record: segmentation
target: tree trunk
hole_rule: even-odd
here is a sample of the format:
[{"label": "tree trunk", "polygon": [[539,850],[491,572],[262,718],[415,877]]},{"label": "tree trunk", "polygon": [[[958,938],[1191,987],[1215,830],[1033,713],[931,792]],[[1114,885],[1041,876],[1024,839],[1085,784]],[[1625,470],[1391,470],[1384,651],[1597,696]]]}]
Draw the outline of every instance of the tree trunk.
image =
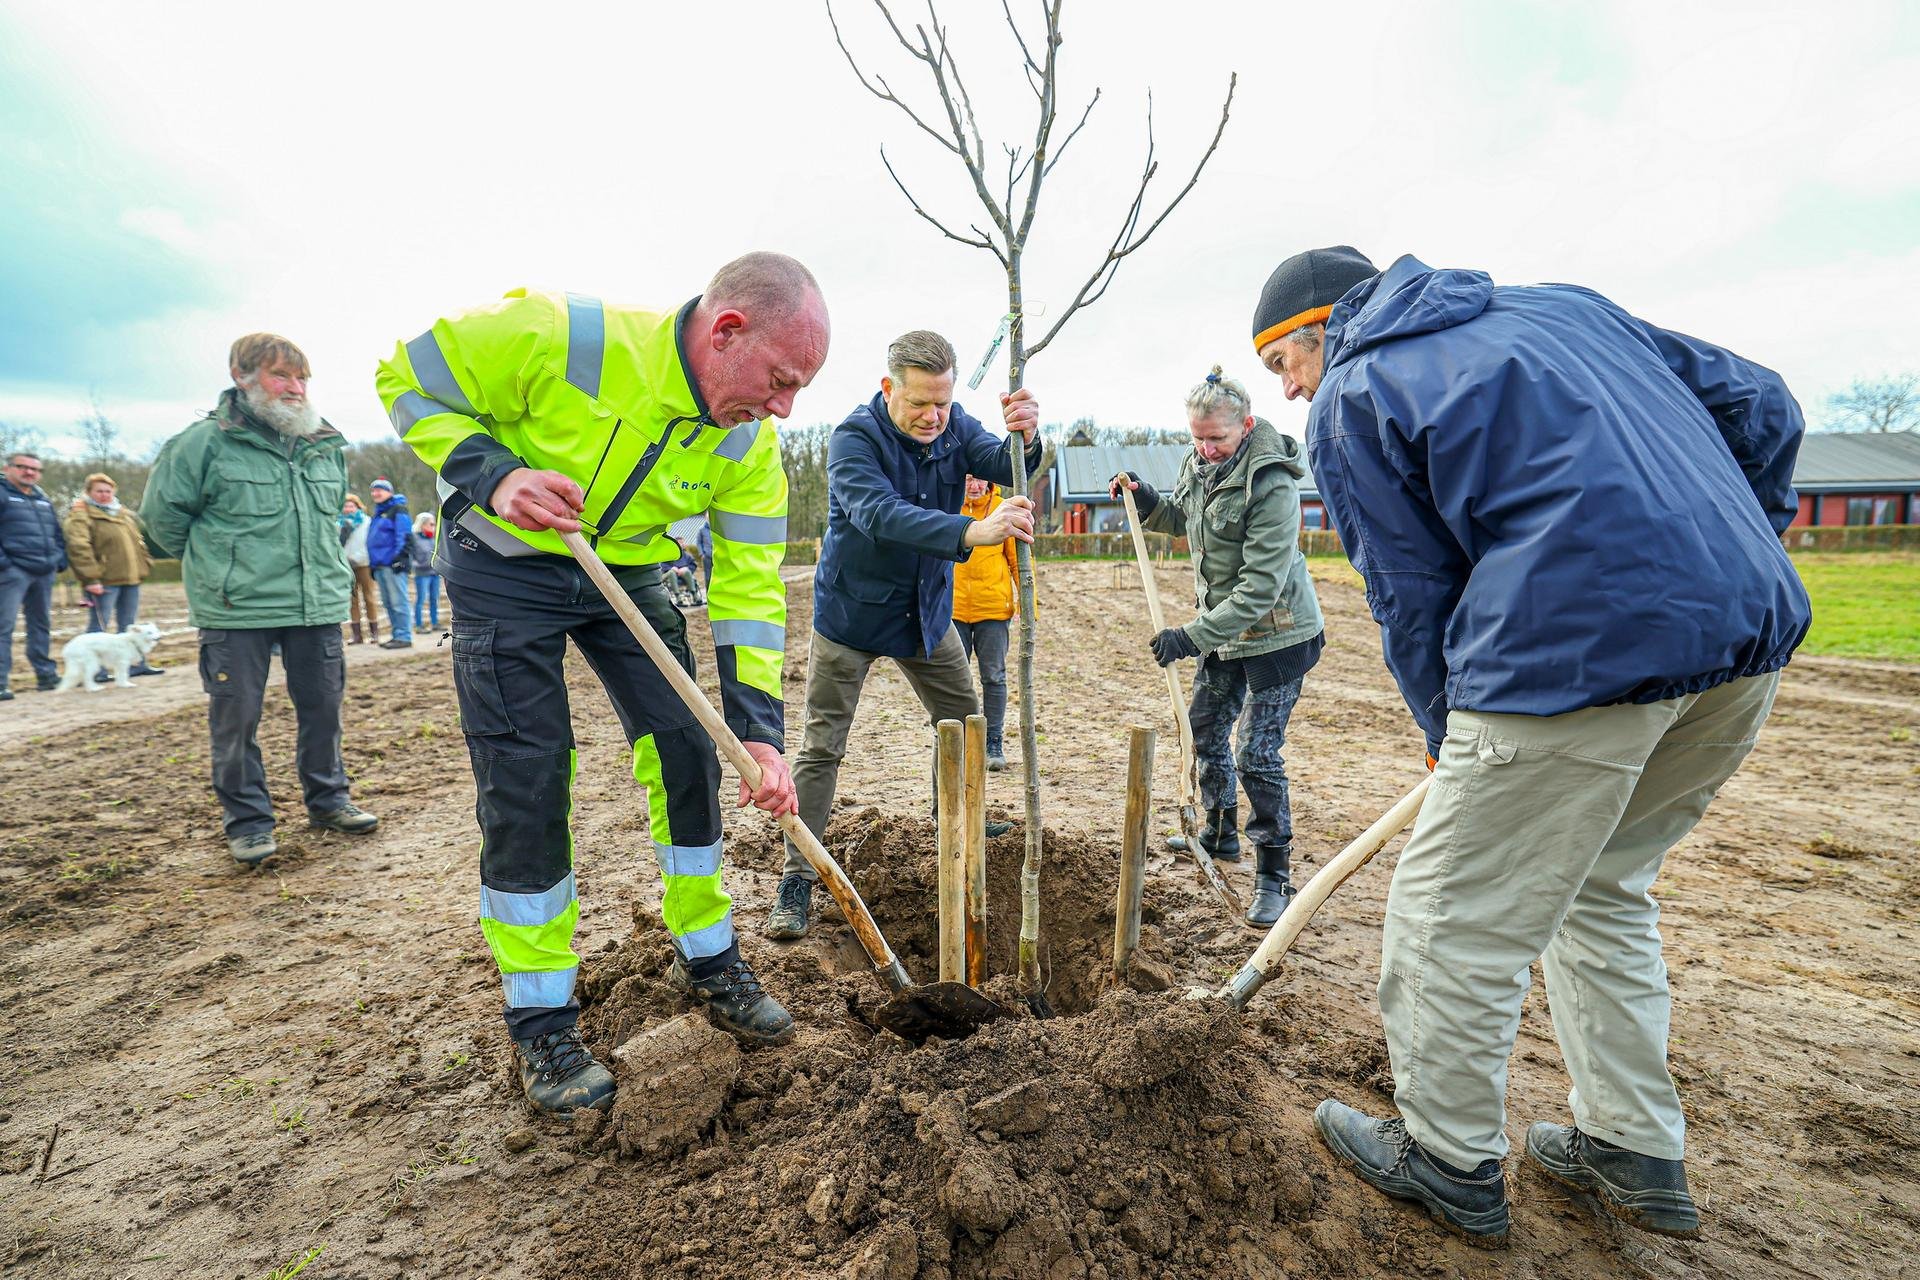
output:
[{"label": "tree trunk", "polygon": [[[1021,922],[1018,947],[1019,976],[1029,1000],[1043,998],[1039,953],[1039,880],[1043,844],[1034,691],[1035,620],[1032,551],[1030,544],[1016,541],[1019,610],[1021,626],[1017,665],[1020,706],[1021,755],[1025,778],[1025,854],[1021,876]],[[1011,322],[1009,332],[1009,394],[1020,389],[1024,372],[1024,331],[1018,249],[1012,255],[1007,275]],[[1023,444],[1019,436],[1009,434],[1015,494],[1029,496]]]}]

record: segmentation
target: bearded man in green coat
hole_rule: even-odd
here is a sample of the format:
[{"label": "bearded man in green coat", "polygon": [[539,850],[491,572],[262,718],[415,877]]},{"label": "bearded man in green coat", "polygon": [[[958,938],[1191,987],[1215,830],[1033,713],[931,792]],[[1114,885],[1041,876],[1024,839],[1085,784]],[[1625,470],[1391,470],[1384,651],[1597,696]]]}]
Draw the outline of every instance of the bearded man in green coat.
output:
[{"label": "bearded man in green coat", "polygon": [[302,351],[285,337],[258,332],[236,340],[230,351],[231,386],[211,413],[165,443],[154,465],[139,512],[150,542],[161,554],[181,559],[191,621],[199,630],[199,669],[209,701],[213,786],[222,806],[230,852],[242,865],[254,865],[277,852],[272,805],[256,736],[271,653],[278,644],[297,721],[297,762],[311,825],[357,835],[374,830],[378,818],[352,804],[340,749],[344,662],[340,625],[347,619],[351,576],[338,539],[337,516],[347,491],[343,436],[320,418],[306,397],[310,367]]}]

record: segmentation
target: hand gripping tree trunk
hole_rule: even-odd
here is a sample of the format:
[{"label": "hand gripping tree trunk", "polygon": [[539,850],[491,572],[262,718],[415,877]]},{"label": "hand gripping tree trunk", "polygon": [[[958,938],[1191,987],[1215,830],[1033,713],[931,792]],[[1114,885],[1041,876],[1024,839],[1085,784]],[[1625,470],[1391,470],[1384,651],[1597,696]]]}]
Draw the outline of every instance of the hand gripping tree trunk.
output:
[{"label": "hand gripping tree trunk", "polygon": [[[920,131],[961,162],[989,226],[971,220],[962,234],[927,210],[908,189],[880,147],[882,164],[917,214],[947,238],[992,254],[1004,271],[1008,290],[1009,394],[1022,388],[1027,362],[1046,348],[1078,310],[1098,300],[1110,285],[1122,261],[1143,245],[1191,190],[1218,147],[1228,120],[1238,75],[1231,77],[1216,130],[1186,183],[1150,221],[1143,221],[1149,188],[1158,172],[1149,92],[1145,157],[1137,188],[1106,251],[1066,307],[1037,342],[1027,345],[1022,287],[1023,258],[1044,183],[1101,98],[1097,87],[1078,121],[1056,147],[1051,138],[1056,119],[1061,0],[1041,0],[1042,39],[1029,43],[1006,0],[1001,5],[1038,112],[1030,145],[1001,144],[1007,160],[1004,180],[987,174],[985,150],[972,101],[934,1],[926,0],[926,22],[905,29],[884,0],[873,3],[899,46],[925,69],[937,97],[938,113],[924,113],[897,93],[884,76],[863,72],[841,34],[830,0],[825,3],[835,39],[860,83],[877,98],[896,107]],[[1039,949],[1039,885],[1042,833],[1033,679],[1035,638],[1032,548],[1017,544],[1021,633],[1017,664],[1021,712],[1020,728],[1026,791],[1026,854],[1022,874],[1022,920],[1018,952],[1021,981],[1036,1010],[1044,1007]],[[1018,436],[1010,440],[1015,493],[1030,496],[1024,456]]]}]

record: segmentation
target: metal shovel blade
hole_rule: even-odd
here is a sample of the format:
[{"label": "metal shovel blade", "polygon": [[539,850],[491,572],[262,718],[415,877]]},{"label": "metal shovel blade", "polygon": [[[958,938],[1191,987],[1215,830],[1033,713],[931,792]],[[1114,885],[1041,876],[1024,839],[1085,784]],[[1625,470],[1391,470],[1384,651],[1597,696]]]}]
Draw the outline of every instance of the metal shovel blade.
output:
[{"label": "metal shovel blade", "polygon": [[892,996],[876,1013],[875,1020],[883,1027],[917,1045],[934,1036],[950,1040],[966,1038],[985,1024],[1007,1015],[1009,1011],[972,988],[957,982],[943,982],[911,987]]}]

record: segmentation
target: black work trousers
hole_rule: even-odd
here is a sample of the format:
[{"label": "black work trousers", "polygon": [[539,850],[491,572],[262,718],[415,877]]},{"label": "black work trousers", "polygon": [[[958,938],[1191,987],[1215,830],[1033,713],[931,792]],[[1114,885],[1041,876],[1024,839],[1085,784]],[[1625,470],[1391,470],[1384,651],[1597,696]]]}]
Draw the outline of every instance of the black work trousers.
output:
[{"label": "black work trousers", "polygon": [[257,735],[273,646],[278,644],[297,723],[296,760],[308,812],[317,814],[339,809],[350,801],[348,781],[341,754],[344,656],[339,625],[244,629],[200,629],[199,672],[208,697],[213,787],[223,809],[227,837],[273,831],[275,820]]},{"label": "black work trousers", "polygon": [[[720,886],[721,826],[719,766],[713,742],[615,612],[591,587],[572,600],[497,594],[448,580],[456,692],[474,776],[480,833],[481,924],[502,975],[509,1032],[517,1040],[546,1034],[576,1022],[579,1008],[573,990],[579,961],[570,944],[578,915],[569,820],[576,749],[563,666],[569,637],[608,693],[633,752],[636,777],[648,788],[649,827],[667,890],[662,909],[676,946],[697,979],[737,960],[729,902]],[[654,574],[651,582],[628,584],[636,603],[689,673],[694,669],[683,620]]]}]

